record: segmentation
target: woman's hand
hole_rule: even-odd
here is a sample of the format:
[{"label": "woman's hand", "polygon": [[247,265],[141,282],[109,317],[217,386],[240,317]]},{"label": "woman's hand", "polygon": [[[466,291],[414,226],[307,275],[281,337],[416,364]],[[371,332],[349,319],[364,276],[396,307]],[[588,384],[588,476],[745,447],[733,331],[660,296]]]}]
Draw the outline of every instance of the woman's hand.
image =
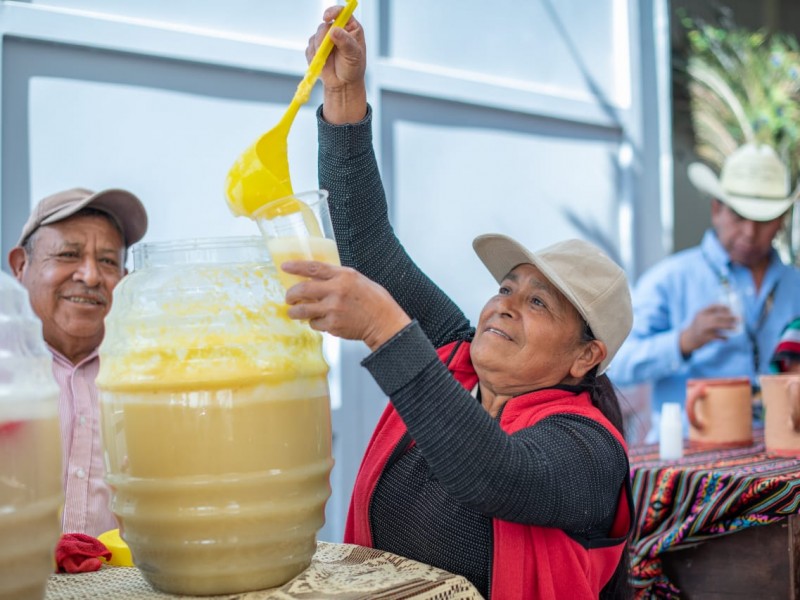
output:
[{"label": "woman's hand", "polygon": [[[363,30],[360,24],[355,18],[351,16],[344,28],[332,28],[330,36],[334,46],[320,76],[324,87],[323,115],[326,121],[333,124],[355,123],[362,120],[366,114],[366,90],[364,78],[366,67],[366,49]],[[310,37],[306,51],[306,58],[310,62],[332,23],[343,7],[333,6],[325,10],[322,23],[315,34]]]},{"label": "woman's hand", "polygon": [[289,305],[288,314],[290,318],[307,321],[313,329],[324,331],[345,339],[363,340],[373,352],[412,321],[384,288],[353,269],[315,261],[287,261],[280,266],[285,272],[311,278],[291,287],[286,293],[286,301]]}]

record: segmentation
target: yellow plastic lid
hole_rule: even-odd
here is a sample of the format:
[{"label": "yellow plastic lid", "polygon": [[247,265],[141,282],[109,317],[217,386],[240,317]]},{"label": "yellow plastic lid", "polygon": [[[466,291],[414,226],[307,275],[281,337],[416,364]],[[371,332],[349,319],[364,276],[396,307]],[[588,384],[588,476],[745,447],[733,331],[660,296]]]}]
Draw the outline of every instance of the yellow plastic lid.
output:
[{"label": "yellow plastic lid", "polygon": [[105,545],[112,554],[111,558],[107,561],[109,565],[124,567],[133,567],[134,565],[131,552],[128,546],[120,535],[119,529],[114,529],[100,534],[97,539]]}]

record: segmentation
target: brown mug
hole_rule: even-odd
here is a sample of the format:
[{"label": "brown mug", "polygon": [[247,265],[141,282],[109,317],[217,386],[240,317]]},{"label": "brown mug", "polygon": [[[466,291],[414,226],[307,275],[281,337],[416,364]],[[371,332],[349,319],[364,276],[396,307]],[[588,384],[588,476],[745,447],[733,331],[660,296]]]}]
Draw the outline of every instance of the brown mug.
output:
[{"label": "brown mug", "polygon": [[751,445],[753,441],[752,424],[752,392],[750,379],[745,376],[735,378],[713,378],[689,380],[687,384],[687,398],[686,409],[689,422],[689,439],[690,445],[701,447],[734,447]]},{"label": "brown mug", "polygon": [[767,451],[784,455],[800,455],[800,374],[775,374],[760,376],[761,389],[764,406],[764,429],[765,447]]}]

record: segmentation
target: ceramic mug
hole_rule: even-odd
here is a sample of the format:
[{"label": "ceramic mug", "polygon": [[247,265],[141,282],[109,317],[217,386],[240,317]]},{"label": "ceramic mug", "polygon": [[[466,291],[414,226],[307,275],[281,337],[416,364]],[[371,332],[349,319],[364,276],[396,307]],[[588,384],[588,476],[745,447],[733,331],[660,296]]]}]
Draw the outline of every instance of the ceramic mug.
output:
[{"label": "ceramic mug", "polygon": [[687,398],[686,409],[689,422],[689,441],[691,445],[705,447],[734,447],[751,445],[753,441],[752,426],[752,396],[751,383],[749,377],[713,378],[689,380],[687,384]]},{"label": "ceramic mug", "polygon": [[770,452],[786,455],[800,455],[800,374],[760,375],[761,390],[765,413],[764,426],[765,448]]}]

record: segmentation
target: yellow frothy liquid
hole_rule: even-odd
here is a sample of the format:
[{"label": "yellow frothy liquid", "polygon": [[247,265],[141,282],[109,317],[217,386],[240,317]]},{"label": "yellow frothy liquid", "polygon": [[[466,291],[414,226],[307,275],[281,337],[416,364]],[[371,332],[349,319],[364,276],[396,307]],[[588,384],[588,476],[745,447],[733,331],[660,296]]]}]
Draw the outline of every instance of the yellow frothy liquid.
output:
[{"label": "yellow frothy liquid", "polygon": [[280,586],[307,567],[315,550],[316,533],[324,523],[324,505],[330,494],[328,476],[331,468],[329,399],[324,379],[316,383],[305,382],[173,392],[155,391],[146,394],[112,393],[104,394],[103,428],[111,474],[107,479],[114,492],[112,508],[119,519],[123,537],[133,551],[135,564],[156,588],[176,594],[212,595]]},{"label": "yellow frothy liquid", "polygon": [[0,404],[0,600],[17,600],[21,598],[43,598],[47,581],[54,568],[54,551],[60,532],[60,512],[63,499],[61,484],[61,454],[58,421],[56,414],[44,417],[6,420]]},{"label": "yellow frothy liquid", "polygon": [[267,247],[277,268],[278,279],[286,289],[304,280],[304,277],[284,272],[281,268],[281,263],[292,260],[314,260],[336,265],[341,265],[335,241],[320,237],[280,237],[267,239]]}]

